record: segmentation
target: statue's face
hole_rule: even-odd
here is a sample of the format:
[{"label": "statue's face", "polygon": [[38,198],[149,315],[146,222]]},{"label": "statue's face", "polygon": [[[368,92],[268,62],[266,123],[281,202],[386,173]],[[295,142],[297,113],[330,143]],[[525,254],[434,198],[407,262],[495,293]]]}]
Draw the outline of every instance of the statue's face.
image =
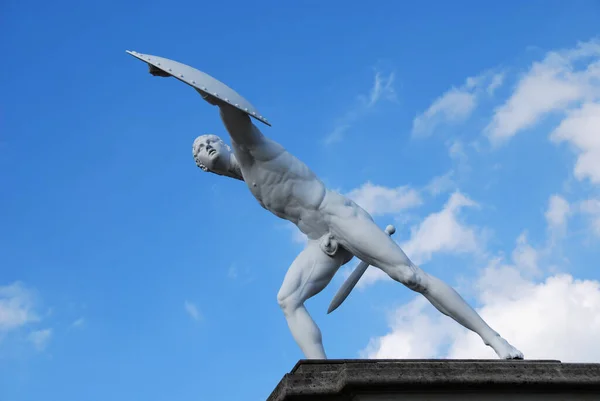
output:
[{"label": "statue's face", "polygon": [[193,155],[197,165],[199,167],[203,170],[221,174],[225,173],[230,169],[231,153],[229,146],[224,143],[217,135],[208,134],[197,137],[193,144]]}]

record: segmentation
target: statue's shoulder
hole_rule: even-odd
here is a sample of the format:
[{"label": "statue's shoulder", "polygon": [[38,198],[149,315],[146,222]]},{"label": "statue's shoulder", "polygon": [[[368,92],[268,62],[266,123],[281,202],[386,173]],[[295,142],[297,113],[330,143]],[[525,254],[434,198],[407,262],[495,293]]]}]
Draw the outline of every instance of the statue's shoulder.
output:
[{"label": "statue's shoulder", "polygon": [[240,150],[248,152],[256,161],[262,161],[267,162],[275,159],[283,161],[290,162],[293,156],[281,145],[268,137],[262,136],[259,141],[254,142],[251,146],[242,146]]}]

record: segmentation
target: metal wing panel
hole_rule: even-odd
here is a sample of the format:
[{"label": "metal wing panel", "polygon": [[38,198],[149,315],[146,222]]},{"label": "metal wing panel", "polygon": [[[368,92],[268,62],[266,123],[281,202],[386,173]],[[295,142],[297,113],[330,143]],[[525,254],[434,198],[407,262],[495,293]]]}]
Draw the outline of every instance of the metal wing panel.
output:
[{"label": "metal wing panel", "polygon": [[255,107],[235,91],[216,79],[207,74],[196,69],[181,63],[161,57],[143,54],[132,51],[127,51],[127,53],[191,86],[200,91],[223,100],[261,122],[269,126],[272,126],[263,115],[259,113]]}]

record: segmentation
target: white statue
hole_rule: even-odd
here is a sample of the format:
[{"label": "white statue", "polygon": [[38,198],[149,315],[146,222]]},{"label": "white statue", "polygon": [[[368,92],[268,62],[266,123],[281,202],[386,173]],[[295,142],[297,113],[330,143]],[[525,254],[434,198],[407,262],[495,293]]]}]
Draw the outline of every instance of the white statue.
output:
[{"label": "white statue", "polygon": [[[277,298],[295,340],[307,359],[326,359],[321,333],[304,306],[306,300],[322,291],[329,283],[340,267],[355,257],[382,270],[394,280],[423,295],[441,312],[479,335],[485,344],[493,348],[501,359],[522,359],[523,355],[496,332],[471,308],[455,290],[439,279],[428,274],[412,263],[395,241],[375,223],[370,215],[353,201],[330,189],[302,162],[277,143],[263,135],[246,112],[237,104],[217,93],[212,93],[195,80],[203,79],[199,74],[193,80],[189,74],[197,74],[189,67],[180,74],[175,71],[183,65],[166,59],[134,53],[133,55],[150,64],[153,75],[171,75],[193,86],[209,104],[218,106],[221,118],[231,139],[231,148],[215,135],[201,135],[193,142],[193,158],[202,170],[244,181],[261,206],[275,215],[294,223],[308,238],[305,249],[297,256],[286,274]],[[173,62],[173,71],[165,65]],[[267,122],[261,115],[261,121]]]}]

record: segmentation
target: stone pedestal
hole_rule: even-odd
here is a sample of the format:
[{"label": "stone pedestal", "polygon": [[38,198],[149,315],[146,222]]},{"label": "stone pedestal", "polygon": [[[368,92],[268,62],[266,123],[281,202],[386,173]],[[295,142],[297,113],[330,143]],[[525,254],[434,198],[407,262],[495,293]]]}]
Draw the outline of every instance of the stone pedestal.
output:
[{"label": "stone pedestal", "polygon": [[351,400],[356,401],[433,400],[542,400],[555,401],[600,400],[600,364],[566,363],[550,360],[505,361],[501,360],[300,360],[290,373],[286,374],[266,401],[312,400],[333,401]]}]

